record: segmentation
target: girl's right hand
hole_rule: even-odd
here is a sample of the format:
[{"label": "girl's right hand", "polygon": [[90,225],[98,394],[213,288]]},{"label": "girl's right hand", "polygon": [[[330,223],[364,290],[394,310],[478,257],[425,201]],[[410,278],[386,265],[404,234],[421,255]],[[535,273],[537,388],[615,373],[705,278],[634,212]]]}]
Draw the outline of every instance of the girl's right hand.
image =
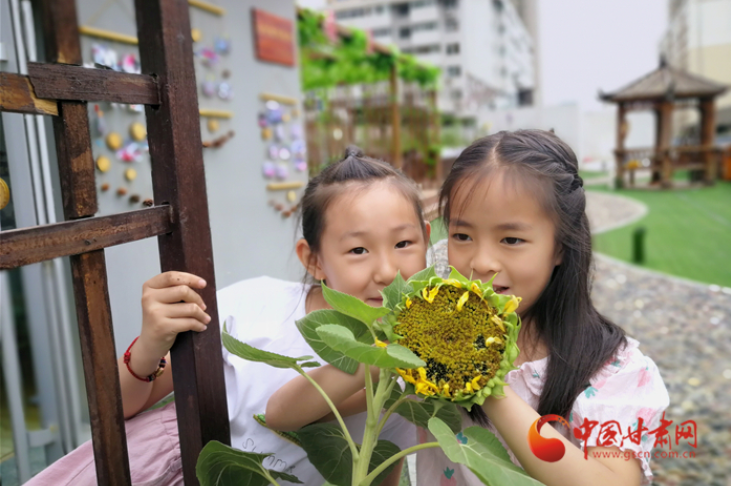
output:
[{"label": "girl's right hand", "polygon": [[204,289],[207,283],[198,276],[184,272],[170,271],[157,275],[143,284],[142,301],[143,318],[141,334],[136,344],[140,344],[153,356],[165,356],[172,346],[178,333],[188,331],[204,331],[211,319],[209,315],[204,312],[207,307],[198,293],[194,289]]}]

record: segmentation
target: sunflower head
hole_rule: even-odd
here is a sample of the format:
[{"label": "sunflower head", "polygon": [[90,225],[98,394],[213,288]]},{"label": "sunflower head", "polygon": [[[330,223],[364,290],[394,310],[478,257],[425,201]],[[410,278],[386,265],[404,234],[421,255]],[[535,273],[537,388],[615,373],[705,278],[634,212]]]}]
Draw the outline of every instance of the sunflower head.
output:
[{"label": "sunflower head", "polygon": [[400,337],[398,342],[412,351],[426,363],[425,367],[414,369],[396,369],[404,380],[414,385],[417,394],[458,403],[469,410],[474,403],[481,405],[488,396],[503,396],[504,376],[514,368],[513,363],[518,354],[517,340],[521,320],[515,313],[519,298],[494,293],[491,282],[470,281],[453,269],[449,279],[431,276],[426,280],[408,280],[400,305],[395,306],[396,322],[392,330]]}]

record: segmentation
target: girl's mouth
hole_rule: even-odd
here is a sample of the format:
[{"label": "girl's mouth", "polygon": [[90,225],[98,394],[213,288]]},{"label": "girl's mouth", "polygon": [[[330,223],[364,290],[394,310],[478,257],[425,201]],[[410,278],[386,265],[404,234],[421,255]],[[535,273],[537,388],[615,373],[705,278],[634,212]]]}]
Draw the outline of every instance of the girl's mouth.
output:
[{"label": "girl's mouth", "polygon": [[493,285],[493,289],[495,293],[500,294],[505,294],[509,288],[510,287],[505,287],[497,285]]},{"label": "girl's mouth", "polygon": [[369,305],[373,307],[381,307],[383,304],[383,299],[384,298],[381,297],[377,298],[367,298],[365,302]]}]

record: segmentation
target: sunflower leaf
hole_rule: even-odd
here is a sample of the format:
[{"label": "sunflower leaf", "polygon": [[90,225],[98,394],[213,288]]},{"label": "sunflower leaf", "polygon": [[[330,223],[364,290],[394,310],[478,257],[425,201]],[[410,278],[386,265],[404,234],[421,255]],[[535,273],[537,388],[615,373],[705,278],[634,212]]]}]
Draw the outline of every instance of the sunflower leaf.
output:
[{"label": "sunflower leaf", "polygon": [[435,270],[434,266],[430,266],[416,273],[410,277],[407,281],[408,284],[414,281],[428,281],[432,278],[438,276]]},{"label": "sunflower leaf", "polygon": [[[225,348],[233,354],[246,360],[265,363],[276,368],[287,368],[296,369],[300,367],[299,361],[309,362],[313,356],[305,356],[294,358],[281,355],[258,349],[240,341],[228,334],[224,325],[224,330],[222,334],[222,341]],[[306,366],[311,366],[308,362]]]},{"label": "sunflower leaf", "polygon": [[383,298],[383,306],[391,310],[395,309],[397,305],[401,303],[403,296],[413,291],[413,289],[402,277],[399,270],[393,282],[381,291]]},{"label": "sunflower leaf", "polygon": [[535,486],[543,484],[532,478],[522,469],[514,465],[509,459],[507,453],[497,438],[488,430],[477,427],[471,427],[465,430],[463,434],[468,438],[466,443],[461,442],[447,425],[438,418],[431,418],[428,427],[439,443],[443,451],[451,461],[465,465],[485,484],[509,484],[519,486]]},{"label": "sunflower leaf", "polygon": [[293,475],[273,470],[267,470],[263,465],[263,461],[274,454],[260,454],[240,451],[217,441],[210,441],[201,451],[196,466],[196,476],[202,486],[221,486],[245,484],[252,486],[266,486],[270,484],[270,480],[266,477],[265,473],[276,480],[280,479],[293,483],[303,483]]},{"label": "sunflower leaf", "polygon": [[424,428],[428,428],[428,424],[430,419],[435,417],[441,419],[455,434],[462,430],[462,417],[456,405],[440,401],[432,400],[419,400],[407,399],[400,404],[394,411],[416,425]]},{"label": "sunflower leaf", "polygon": [[352,483],[353,465],[353,459],[351,450],[342,430],[338,425],[325,423],[307,425],[298,431],[298,436],[302,446],[306,453],[310,462],[325,479],[334,486],[348,486]]},{"label": "sunflower leaf", "polygon": [[322,325],[315,330],[324,343],[333,349],[359,362],[384,368],[416,368],[425,366],[424,362],[406,348],[400,345],[391,343],[385,348],[366,344],[358,341],[350,330],[342,326],[336,325]]},{"label": "sunflower leaf", "polygon": [[393,328],[397,323],[396,316],[392,313],[383,317],[381,320],[374,323],[374,327],[376,331],[382,333],[388,341],[396,342],[403,337],[394,332]]},{"label": "sunflower leaf", "polygon": [[362,322],[371,327],[374,321],[384,316],[390,312],[390,309],[382,307],[372,307],[359,299],[350,295],[331,289],[323,284],[322,289],[324,298],[333,309]]},{"label": "sunflower leaf", "polygon": [[311,313],[296,322],[297,327],[306,341],[321,358],[346,373],[353,374],[359,366],[358,362],[327,345],[317,333],[319,327],[325,325],[340,325],[350,330],[357,341],[369,344],[373,341],[367,326],[360,321],[334,310],[318,310]]},{"label": "sunflower leaf", "polygon": [[[398,446],[391,442],[386,440],[378,440],[373,450],[369,464],[369,473],[389,458],[402,450]],[[397,461],[384,470],[375,478],[371,484],[377,485],[382,483],[396,465]]]}]

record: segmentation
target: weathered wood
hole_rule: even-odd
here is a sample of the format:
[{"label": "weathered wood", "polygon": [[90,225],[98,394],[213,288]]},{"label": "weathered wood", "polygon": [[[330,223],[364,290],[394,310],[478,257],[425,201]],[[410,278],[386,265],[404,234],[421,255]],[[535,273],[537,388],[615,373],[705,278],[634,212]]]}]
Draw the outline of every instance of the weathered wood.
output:
[{"label": "weathered wood", "polygon": [[[216,303],[215,277],[202,151],[188,6],[185,0],[135,0],[142,72],[155,75],[160,86],[161,104],[157,109],[146,106],[147,122],[155,200],[168,202],[176,211],[176,220],[180,221],[179,229],[171,234],[158,237],[162,271],[175,270],[190,272],[203,278],[209,283],[201,293],[213,322],[219,322]],[[179,334],[172,349],[174,387],[185,485],[197,485],[195,466],[201,447],[211,439],[230,444],[230,427],[227,407],[219,327],[215,324],[202,333],[187,332]]]},{"label": "weathered wood", "polygon": [[617,109],[617,121],[616,144],[615,156],[616,164],[615,184],[618,188],[622,188],[624,185],[624,158],[621,154],[624,150],[624,143],[627,132],[626,112],[626,108],[623,103],[619,103]]},{"label": "weathered wood", "polygon": [[147,104],[156,105],[160,103],[160,98],[156,82],[153,76],[120,72],[106,69],[98,69],[62,64],[34,63],[30,62],[28,66],[29,78],[38,97],[58,100],[105,101],[130,104]]},{"label": "weathered wood", "polygon": [[97,199],[95,183],[94,163],[91,146],[87,107],[87,102],[70,102],[66,101],[59,103],[59,116],[53,118],[53,124],[55,137],[65,219],[72,219],[91,216],[97,212]]},{"label": "weathered wood", "polygon": [[82,356],[89,409],[98,485],[127,485],[131,484],[119,378],[108,291],[104,250],[97,250],[92,252],[70,257],[74,287]]},{"label": "weathered wood", "polygon": [[[713,97],[704,97],[699,100],[700,122],[700,141],[702,146],[710,148],[715,144],[715,106]],[[717,164],[720,157],[715,153],[708,151],[703,154],[704,169],[704,181],[708,184],[714,184],[718,174]]]},{"label": "weathered wood", "polygon": [[[92,439],[98,483],[111,486],[127,486],[131,484],[122,403],[114,342],[103,249],[70,257],[87,393],[92,429]],[[98,211],[87,109],[85,102],[68,101],[59,103],[59,116],[53,119],[65,220],[93,216]],[[82,60],[75,4],[75,0],[48,0],[41,3],[47,61],[69,64],[81,64]]]},{"label": "weathered wood", "polygon": [[85,218],[48,225],[12,230],[0,232],[0,269],[4,270],[64,256],[74,255],[163,234],[169,233],[175,229],[172,217],[172,209],[168,205],[93,218]]},{"label": "weathered wood", "polygon": [[57,116],[58,112],[57,104],[54,100],[39,99],[36,94],[27,76],[10,73],[0,72],[0,111]]}]

